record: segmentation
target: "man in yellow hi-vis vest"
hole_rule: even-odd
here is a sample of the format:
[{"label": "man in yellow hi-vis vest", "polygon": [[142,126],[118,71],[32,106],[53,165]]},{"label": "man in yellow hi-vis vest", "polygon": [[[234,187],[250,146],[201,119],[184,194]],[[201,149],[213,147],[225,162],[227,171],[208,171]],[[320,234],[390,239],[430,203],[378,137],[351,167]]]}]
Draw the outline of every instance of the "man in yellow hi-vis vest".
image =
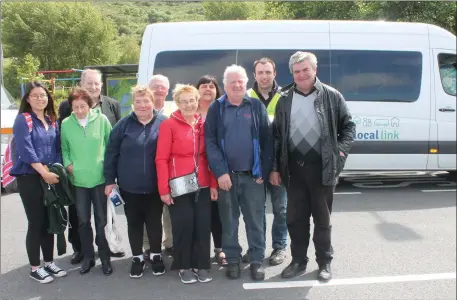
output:
[{"label": "man in yellow hi-vis vest", "polygon": [[[273,251],[269,260],[270,265],[279,265],[285,260],[286,256],[287,239],[288,233],[286,221],[286,214],[287,196],[285,186],[273,186],[268,181],[264,181],[271,198],[273,210],[274,218],[272,226],[272,243]],[[246,92],[250,97],[258,99],[266,106],[270,121],[273,119],[276,105],[280,97],[280,88],[275,80],[276,72],[275,62],[268,58],[262,58],[254,62],[254,75],[255,81],[253,87]],[[249,262],[249,250],[243,257],[243,262]],[[266,216],[265,216],[264,226],[266,230]]]}]

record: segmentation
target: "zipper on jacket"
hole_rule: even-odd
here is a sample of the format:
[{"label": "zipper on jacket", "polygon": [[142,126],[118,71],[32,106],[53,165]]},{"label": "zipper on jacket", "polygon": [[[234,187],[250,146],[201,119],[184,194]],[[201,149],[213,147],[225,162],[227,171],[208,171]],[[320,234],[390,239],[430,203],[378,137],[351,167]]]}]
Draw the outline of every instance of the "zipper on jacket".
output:
[{"label": "zipper on jacket", "polygon": [[175,160],[174,156],[172,160],[174,175],[171,177],[176,177],[176,168],[175,164]]},{"label": "zipper on jacket", "polygon": [[145,147],[146,141],[146,125],[144,125],[143,128],[144,141],[143,144],[143,159],[144,175],[146,175],[146,155],[145,150],[146,152],[146,145]]}]

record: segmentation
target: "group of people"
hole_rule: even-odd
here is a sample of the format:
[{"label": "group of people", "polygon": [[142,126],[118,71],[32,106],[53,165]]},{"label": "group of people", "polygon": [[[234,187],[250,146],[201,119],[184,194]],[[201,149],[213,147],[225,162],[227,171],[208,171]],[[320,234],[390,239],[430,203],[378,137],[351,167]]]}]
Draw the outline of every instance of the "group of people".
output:
[{"label": "group of people", "polygon": [[[270,265],[279,265],[287,259],[287,236],[291,239],[291,262],[282,272],[282,277],[291,278],[306,270],[308,259],[307,253],[310,237],[310,216],[314,222],[314,240],[319,280],[328,281],[332,275],[330,266],[333,255],[331,240],[331,216],[334,188],[351,148],[355,127],[343,97],[337,90],[320,82],[317,76],[317,57],[311,53],[298,51],[290,57],[289,65],[294,81],[283,88],[275,82],[276,66],[270,58],[262,58],[254,62],[254,85],[247,90],[248,78],[245,68],[237,65],[228,66],[223,75],[224,95],[215,77],[208,75],[201,77],[195,85],[177,83],[171,93],[178,109],[166,117],[162,111],[171,85],[164,75],[153,75],[148,86],[135,86],[132,91],[132,113],[121,119],[118,101],[101,95],[102,79],[99,71],[88,69],[82,73],[80,85],[72,90],[67,101],[60,105],[58,118],[52,97],[44,84],[33,82],[24,96],[13,128],[17,156],[10,174],[17,177],[19,191],[29,223],[26,240],[26,246],[31,268],[30,277],[42,283],[50,282],[56,277],[66,276],[66,272],[53,262],[54,236],[47,232],[48,217],[43,202],[42,180],[49,184],[56,184],[60,178],[46,168],[56,162],[63,164],[75,189],[75,204],[69,207],[69,238],[74,250],[71,260],[73,264],[81,263],[80,274],[85,274],[95,267],[91,211],[93,205],[97,245],[103,273],[112,274],[111,257],[123,257],[125,253],[112,251],[106,237],[108,197],[115,188],[123,198],[132,258],[130,278],[142,277],[146,264],[150,263],[153,275],[165,274],[162,245],[172,258],[171,270],[176,270],[182,283],[211,282],[211,235],[214,243],[214,256],[219,264],[226,267],[226,276],[232,280],[241,276],[240,262],[249,262],[251,279],[258,281],[266,278],[263,266],[266,249],[266,199],[269,192],[272,204],[274,219],[271,233],[273,250],[269,258]],[[244,219],[249,249],[243,255],[238,238],[240,211]],[[44,267],[40,262],[40,247],[43,253]]]}]

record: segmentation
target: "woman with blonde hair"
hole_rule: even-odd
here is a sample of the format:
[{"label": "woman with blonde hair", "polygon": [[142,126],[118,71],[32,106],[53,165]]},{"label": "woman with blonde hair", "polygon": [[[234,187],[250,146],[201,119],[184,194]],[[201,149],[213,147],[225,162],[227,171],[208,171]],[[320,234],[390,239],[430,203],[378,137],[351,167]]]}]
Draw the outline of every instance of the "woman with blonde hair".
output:
[{"label": "woman with blonde hair", "polygon": [[197,89],[190,85],[177,84],[174,91],[173,97],[179,109],[171,114],[170,118],[162,123],[158,141],[156,161],[158,177],[158,187],[161,199],[169,208],[172,223],[173,243],[173,257],[172,270],[178,270],[182,283],[208,282],[212,280],[209,273],[210,265],[211,206],[211,200],[217,200],[217,183],[209,168],[205,149],[203,119],[197,112],[200,95]]},{"label": "woman with blonde hair", "polygon": [[105,156],[104,170],[106,181],[105,193],[107,197],[117,185],[125,203],[124,209],[128,225],[128,236],[133,257],[130,275],[131,278],[141,278],[145,267],[145,260],[143,254],[143,236],[145,224],[149,242],[151,254],[152,273],[157,276],[165,273],[165,266],[161,254],[162,230],[162,214],[163,204],[160,199],[157,187],[157,176],[155,162],[159,125],[167,118],[160,114],[154,116],[154,98],[153,93],[148,87],[137,86],[132,89],[132,102],[133,110],[130,114],[119,121],[113,128],[108,144]]}]

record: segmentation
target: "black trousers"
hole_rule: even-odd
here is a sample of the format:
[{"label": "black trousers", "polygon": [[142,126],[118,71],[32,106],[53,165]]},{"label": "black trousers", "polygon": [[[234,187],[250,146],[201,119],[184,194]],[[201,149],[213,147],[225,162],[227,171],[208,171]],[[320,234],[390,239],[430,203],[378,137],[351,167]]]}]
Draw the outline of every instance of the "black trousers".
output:
[{"label": "black trousers", "polygon": [[310,217],[313,216],[314,226],[313,240],[316,252],[316,261],[320,264],[332,261],[333,249],[331,243],[331,229],[332,227],[330,218],[332,210],[334,186],[322,186],[322,168],[320,164],[299,166],[296,162],[290,164],[290,185],[288,189],[287,220],[288,229],[291,240],[291,252],[293,259],[308,261],[307,253],[310,237]]},{"label": "black trousers", "polygon": [[68,235],[68,240],[72,245],[73,251],[76,252],[82,252],[82,248],[79,233],[79,222],[77,213],[76,206],[75,204],[68,206],[68,216],[69,220]]},{"label": "black trousers", "polygon": [[28,221],[28,228],[26,238],[26,248],[30,265],[33,266],[40,266],[40,247],[42,252],[44,261],[49,262],[53,261],[54,239],[54,235],[49,233],[48,234],[49,221],[47,209],[44,205],[43,192],[40,180],[40,175],[36,174],[18,176],[17,180],[19,192],[25,211]]},{"label": "black trousers", "polygon": [[104,184],[103,184],[90,188],[75,187],[76,195],[76,206],[79,223],[79,230],[84,259],[94,259],[93,233],[91,223],[91,207],[94,206],[94,214],[96,234],[95,241],[98,248],[100,258],[102,261],[109,260],[110,256],[109,253],[110,251],[108,243],[106,239],[105,231],[105,227],[107,223],[107,198],[104,192]]},{"label": "black trousers", "polygon": [[151,253],[161,253],[162,233],[162,218],[163,204],[158,193],[148,194],[136,194],[130,193],[124,190],[120,189],[121,195],[125,203],[124,210],[127,219],[128,227],[128,234],[132,255],[137,256],[143,254],[143,242],[144,226],[145,224],[148,237]]},{"label": "black trousers", "polygon": [[172,270],[193,268],[198,269],[210,269],[210,249],[211,227],[211,203],[209,188],[205,188],[200,191],[197,201],[195,201],[195,193],[180,196],[173,199],[174,203],[169,208],[172,226],[173,242],[173,260],[171,268]]},{"label": "black trousers", "polygon": [[219,213],[218,202],[216,201],[211,201],[211,231],[213,239],[214,247],[215,248],[222,248],[222,226]]}]

